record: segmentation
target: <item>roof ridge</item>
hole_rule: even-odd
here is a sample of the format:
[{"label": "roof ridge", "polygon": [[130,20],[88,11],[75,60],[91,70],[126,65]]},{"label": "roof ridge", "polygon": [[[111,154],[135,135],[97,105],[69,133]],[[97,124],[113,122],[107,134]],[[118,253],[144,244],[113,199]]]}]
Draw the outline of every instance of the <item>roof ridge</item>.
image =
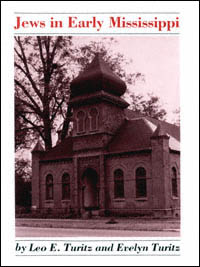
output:
[{"label": "roof ridge", "polygon": [[149,116],[148,115],[144,116],[148,119],[148,118],[151,119],[158,121],[160,124],[160,122],[165,124],[168,125],[172,126],[176,128],[180,129],[180,127],[172,123],[162,120],[157,119]]},{"label": "roof ridge", "polygon": [[137,120],[144,119],[144,117],[136,117],[138,118],[128,119],[128,121],[132,121]]},{"label": "roof ridge", "polygon": [[41,144],[40,140],[38,140],[35,146],[32,151],[33,152],[40,152],[44,151],[44,149],[42,145]]},{"label": "roof ridge", "polygon": [[[155,130],[157,127],[157,126],[152,123],[153,122],[147,121],[149,120],[145,117],[140,118],[143,119],[148,128],[152,131],[153,134]],[[149,125],[150,123],[155,127],[155,129],[151,129],[153,128]]]},{"label": "roof ridge", "polygon": [[[132,113],[131,115],[136,116],[138,115],[139,116],[141,117],[139,118],[144,117],[148,120],[152,120],[151,119],[156,121],[159,122],[164,123],[164,124],[172,126],[178,129],[180,129],[180,126],[174,124],[167,121],[162,120],[158,119],[155,118],[141,113],[140,111],[135,111],[129,108],[127,108],[127,111],[129,114]],[[132,118],[128,118],[130,119],[128,120],[132,120]],[[129,117],[127,114],[126,112],[127,117]],[[134,120],[135,118],[135,117],[133,118]]]},{"label": "roof ridge", "polygon": [[167,132],[165,129],[163,129],[162,125],[159,123],[156,129],[153,133],[152,137],[170,137],[170,134],[168,133]]}]

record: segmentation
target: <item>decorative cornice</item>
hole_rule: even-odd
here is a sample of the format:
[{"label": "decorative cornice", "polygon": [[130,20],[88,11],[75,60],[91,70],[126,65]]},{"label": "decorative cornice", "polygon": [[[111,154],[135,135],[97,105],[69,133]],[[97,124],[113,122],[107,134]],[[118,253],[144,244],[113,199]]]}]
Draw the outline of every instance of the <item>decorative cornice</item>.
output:
[{"label": "decorative cornice", "polygon": [[108,102],[114,104],[123,108],[127,108],[129,105],[126,101],[117,96],[115,96],[103,91],[99,91],[91,94],[77,96],[77,97],[70,100],[69,104],[71,107],[78,106],[76,105],[81,106],[91,104],[95,104],[103,101],[104,102]]},{"label": "decorative cornice", "polygon": [[112,152],[108,152],[103,155],[107,158],[109,157],[122,156],[127,155],[142,154],[146,153],[148,154],[152,152],[152,149],[150,148],[145,148],[147,149],[142,149],[131,151],[124,151]]},{"label": "decorative cornice", "polygon": [[[103,155],[105,158],[114,157],[129,156],[137,154],[145,154],[143,153],[150,154],[152,152],[151,148],[147,148],[145,149],[138,150],[132,151],[127,151],[109,152],[103,152],[103,154],[101,150],[100,150],[98,155],[91,155],[87,156],[83,155],[78,156],[77,152],[76,154],[76,158],[78,157],[79,161],[80,159],[93,158],[97,158],[101,155]],[[58,159],[44,160],[40,160],[40,163],[44,164],[53,163],[67,162],[71,162],[73,161],[73,157],[71,158],[62,158]]]},{"label": "decorative cornice", "polygon": [[107,132],[101,131],[103,132],[96,132],[98,131],[89,133],[88,132],[83,134],[81,132],[79,135],[79,133],[75,135],[72,136],[73,139],[81,138],[93,136],[100,135],[104,135],[113,136],[115,135],[111,132]]},{"label": "decorative cornice", "polygon": [[70,162],[71,161],[72,163],[73,159],[74,158],[62,158],[58,159],[52,159],[44,160],[40,160],[39,163],[41,163],[44,164],[42,163],[46,164],[51,163],[66,162]]}]

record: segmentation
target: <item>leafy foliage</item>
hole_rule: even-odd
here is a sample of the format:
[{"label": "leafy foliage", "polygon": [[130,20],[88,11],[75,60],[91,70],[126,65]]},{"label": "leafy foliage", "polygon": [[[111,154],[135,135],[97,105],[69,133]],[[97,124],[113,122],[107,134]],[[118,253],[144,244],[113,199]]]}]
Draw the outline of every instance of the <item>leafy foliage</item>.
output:
[{"label": "leafy foliage", "polygon": [[178,108],[173,111],[173,112],[175,119],[174,120],[174,124],[178,126],[180,126],[180,108]]},{"label": "leafy foliage", "polygon": [[31,205],[31,167],[30,162],[22,159],[16,159],[15,166],[15,201],[17,206],[22,206],[26,207]]},{"label": "leafy foliage", "polygon": [[148,94],[148,99],[145,99],[145,97],[141,95],[139,95],[131,94],[130,96],[132,100],[131,105],[131,109],[133,109],[135,111],[150,117],[157,119],[164,120],[167,113],[165,109],[161,108],[160,100],[159,97],[155,96],[152,94]]}]

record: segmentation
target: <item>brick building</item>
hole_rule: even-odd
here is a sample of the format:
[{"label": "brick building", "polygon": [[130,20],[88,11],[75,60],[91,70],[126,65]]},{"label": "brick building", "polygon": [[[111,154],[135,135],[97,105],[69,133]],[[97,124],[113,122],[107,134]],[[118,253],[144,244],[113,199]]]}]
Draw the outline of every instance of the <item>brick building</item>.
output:
[{"label": "brick building", "polygon": [[89,212],[98,216],[111,215],[142,215],[146,214],[154,216],[179,216],[180,204],[180,164],[179,127],[174,125],[145,116],[139,115],[128,109],[128,103],[120,97],[126,92],[126,84],[115,75],[98,54],[92,62],[71,84],[71,99],[69,104],[73,110],[73,129],[71,134],[46,153],[39,142],[32,152],[33,175],[32,182],[32,205],[34,209],[47,210],[51,209],[56,212],[73,213],[83,216]]}]

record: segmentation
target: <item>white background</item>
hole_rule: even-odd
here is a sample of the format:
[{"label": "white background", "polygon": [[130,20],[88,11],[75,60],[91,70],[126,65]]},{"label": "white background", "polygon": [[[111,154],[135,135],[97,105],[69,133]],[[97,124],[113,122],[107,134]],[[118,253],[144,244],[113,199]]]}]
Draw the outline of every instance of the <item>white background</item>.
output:
[{"label": "white background", "polygon": [[[36,1],[38,2],[30,1],[23,2],[17,1],[12,1],[8,2],[2,2],[2,6],[1,10],[2,14],[2,90],[1,106],[2,116],[2,173],[1,177],[2,187],[2,241],[2,266],[35,266],[40,265],[44,266],[97,265],[156,266],[193,266],[198,265],[199,235],[198,229],[199,223],[199,210],[198,206],[199,192],[199,156],[198,152],[199,142],[199,124],[198,120],[199,108],[199,82],[198,78],[199,70],[198,54],[199,44],[198,28],[199,22],[199,3],[194,1],[162,1],[146,1],[114,2],[104,1],[80,2],[76,1],[72,2],[68,1],[61,2],[57,1]],[[15,21],[15,17],[13,13],[17,11],[48,12],[113,12],[121,11],[146,12],[170,12],[179,11],[181,23],[180,29],[181,47],[181,84],[180,88],[181,92],[181,145],[182,149],[181,164],[181,206],[182,212],[181,253],[181,257],[89,257],[15,257],[14,211],[14,119],[13,52],[13,28]]]}]

